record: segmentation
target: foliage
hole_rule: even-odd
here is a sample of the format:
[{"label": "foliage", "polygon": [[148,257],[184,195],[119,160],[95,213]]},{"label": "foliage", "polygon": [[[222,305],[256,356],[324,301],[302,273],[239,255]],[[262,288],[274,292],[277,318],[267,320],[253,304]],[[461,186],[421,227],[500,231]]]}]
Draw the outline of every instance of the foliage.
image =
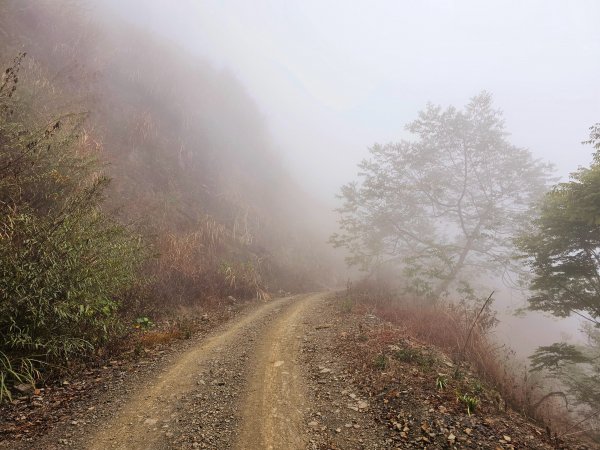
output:
[{"label": "foliage", "polygon": [[478,274],[488,271],[501,271],[509,267],[513,233],[529,219],[529,204],[545,190],[549,167],[533,159],[529,151],[510,144],[507,140],[501,113],[493,108],[491,96],[484,92],[473,98],[463,112],[451,106],[445,110],[430,104],[407,129],[417,136],[417,140],[373,146],[370,150],[371,158],[360,163],[360,183],[354,182],[343,186],[341,191],[342,207],[338,209],[341,232],[332,236],[331,241],[336,247],[344,247],[350,252],[349,263],[370,270],[386,265],[399,266],[411,280],[410,289],[415,294],[436,299],[443,295],[454,282],[465,280],[464,273],[468,270],[476,270]]},{"label": "foliage", "polygon": [[532,370],[537,371],[546,370],[551,376],[561,380],[569,396],[575,403],[586,405],[592,408],[597,408],[600,403],[600,330],[589,326],[586,330],[589,340],[587,345],[575,345],[563,343],[556,343],[549,346],[540,347],[531,357],[532,365]]},{"label": "foliage", "polygon": [[436,379],[436,388],[439,390],[445,390],[448,384],[448,380],[447,376],[443,375],[440,374]]},{"label": "foliage", "polygon": [[435,359],[429,354],[419,349],[407,346],[399,349],[394,352],[394,357],[402,362],[420,365],[418,366],[431,367],[435,363]]},{"label": "foliage", "polygon": [[571,175],[570,181],[558,184],[542,200],[538,208],[538,216],[530,228],[518,238],[517,243],[523,257],[531,268],[533,275],[530,285],[532,294],[528,300],[530,309],[549,312],[558,317],[577,315],[591,325],[585,329],[589,339],[588,345],[575,345],[559,343],[539,348],[531,357],[534,371],[548,370],[549,374],[561,380],[571,398],[577,402],[595,408],[600,404],[600,184],[600,123],[590,128],[590,139],[584,143],[593,145],[596,150],[592,164],[587,168],[581,168]]},{"label": "foliage", "polygon": [[146,254],[140,238],[101,210],[102,194],[109,180],[98,173],[99,165],[91,151],[83,125],[86,114],[67,114],[41,122],[18,95],[19,67],[25,55],[20,55],[5,73],[0,88],[0,311],[0,348],[2,364],[0,370],[4,386],[36,372],[22,369],[43,362],[63,362],[75,356],[83,355],[105,340],[116,323],[115,314],[119,306],[119,298],[135,282],[136,270]]},{"label": "foliage", "polygon": [[33,359],[25,357],[17,358],[11,358],[0,350],[0,404],[5,400],[11,400],[10,382],[34,385],[36,380],[40,377],[40,373],[36,367],[37,361]]},{"label": "foliage", "polygon": [[220,272],[226,281],[229,287],[227,294],[240,296],[244,298],[255,296],[257,299],[264,300],[270,299],[270,295],[262,280],[260,269],[260,260],[255,263],[248,261],[241,263],[236,263],[222,262],[220,266]]},{"label": "foliage", "polygon": [[466,394],[465,394],[457,396],[457,400],[459,401],[465,405],[467,413],[470,417],[475,410],[479,403],[479,399],[477,397]]},{"label": "foliage", "polygon": [[544,197],[539,207],[539,215],[533,223],[532,228],[517,240],[520,250],[532,270],[534,277],[531,283],[531,289],[535,294],[529,298],[530,308],[549,312],[560,317],[576,314],[598,324],[600,314],[600,127],[593,127],[589,142],[597,148],[591,168],[582,168],[572,174],[569,182],[559,184]]},{"label": "foliage", "polygon": [[148,317],[144,316],[145,317],[140,317],[136,318],[135,322],[134,327],[143,331],[148,331],[152,326],[153,328],[154,324]]}]

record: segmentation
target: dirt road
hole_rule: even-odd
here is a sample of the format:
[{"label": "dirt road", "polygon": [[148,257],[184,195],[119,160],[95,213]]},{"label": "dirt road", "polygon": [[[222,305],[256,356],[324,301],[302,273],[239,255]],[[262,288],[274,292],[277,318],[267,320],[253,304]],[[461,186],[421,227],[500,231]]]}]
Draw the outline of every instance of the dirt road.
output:
[{"label": "dirt road", "polygon": [[[376,450],[410,448],[520,448],[543,449],[558,448],[554,442],[541,442],[545,432],[517,413],[498,409],[493,397],[480,387],[478,413],[469,415],[457,400],[455,392],[465,392],[483,385],[469,374],[453,381],[452,389],[439,390],[435,379],[453,366],[447,356],[410,338],[404,330],[365,311],[349,312],[339,298],[321,293],[296,296],[245,306],[208,334],[174,344],[156,361],[142,358],[136,365],[116,366],[112,369],[117,375],[103,384],[104,391],[95,390],[72,407],[59,410],[53,423],[46,426],[46,432],[34,435],[24,432],[19,440],[0,439],[0,448],[58,450],[165,449],[328,450]],[[587,449],[591,447],[564,444],[561,448]],[[419,355],[407,361],[405,354]],[[382,365],[380,355],[387,355]]]},{"label": "dirt road", "polygon": [[93,450],[120,449],[213,448],[266,449],[306,449],[307,441],[303,433],[304,384],[298,365],[298,352],[304,313],[324,298],[322,293],[274,300],[216,331],[170,363],[155,379],[147,379],[111,418],[96,425],[95,429],[76,440],[73,446]]}]

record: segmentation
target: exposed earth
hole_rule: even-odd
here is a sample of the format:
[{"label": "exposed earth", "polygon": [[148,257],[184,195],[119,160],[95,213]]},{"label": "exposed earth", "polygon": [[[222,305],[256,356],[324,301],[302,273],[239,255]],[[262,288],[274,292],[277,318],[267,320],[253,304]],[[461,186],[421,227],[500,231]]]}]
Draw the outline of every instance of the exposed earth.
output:
[{"label": "exposed earth", "polygon": [[[117,374],[86,394],[73,393],[67,414],[59,415],[44,425],[27,427],[19,424],[20,416],[32,423],[36,414],[53,406],[42,401],[43,394],[30,396],[18,414],[0,420],[0,448],[23,449],[177,449],[200,448],[223,449],[375,449],[416,448],[482,448],[501,449],[524,448],[588,448],[579,442],[557,442],[541,428],[495,403],[495,397],[482,392],[477,410],[469,415],[450,386],[436,390],[441,371],[452,372],[452,362],[442,354],[412,341],[398,329],[367,313],[347,311],[331,293],[315,293],[256,303],[239,311],[207,333],[200,334],[171,346],[157,358],[130,364],[115,362],[112,372]],[[457,390],[473,384],[470,374],[452,387]]]}]

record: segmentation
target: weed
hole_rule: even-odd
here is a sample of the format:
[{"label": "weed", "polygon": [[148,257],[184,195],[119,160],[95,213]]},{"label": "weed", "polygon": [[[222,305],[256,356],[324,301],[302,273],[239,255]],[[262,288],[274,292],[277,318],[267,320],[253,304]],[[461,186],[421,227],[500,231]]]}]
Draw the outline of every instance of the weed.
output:
[{"label": "weed", "polygon": [[177,330],[183,339],[190,339],[193,335],[193,334],[196,329],[196,325],[193,320],[186,317],[182,317],[177,320],[175,326]]},{"label": "weed", "polygon": [[150,328],[154,326],[154,324],[149,318],[144,316],[144,317],[137,317],[134,323],[134,328],[139,329],[145,332],[149,330]]},{"label": "weed", "polygon": [[476,379],[473,383],[472,387],[473,391],[474,392],[479,395],[479,394],[483,393],[484,390],[484,386],[481,381],[477,380]]},{"label": "weed", "polygon": [[386,369],[386,368],[388,364],[386,356],[383,353],[376,356],[373,362],[373,364],[377,369],[382,370]]},{"label": "weed", "polygon": [[435,359],[431,355],[424,352],[416,348],[406,347],[395,352],[394,355],[399,361],[412,364],[416,364],[423,367],[430,367],[434,365]]},{"label": "weed", "polygon": [[28,358],[18,358],[13,360],[7,355],[0,351],[0,403],[6,399],[10,401],[12,399],[9,386],[9,383],[15,384],[20,383],[30,384],[34,387],[36,382],[40,377],[40,372],[36,367],[42,362]]},{"label": "weed", "polygon": [[439,374],[436,380],[436,388],[439,390],[443,390],[447,387],[448,381],[447,377],[445,375]]},{"label": "weed", "polygon": [[479,403],[479,399],[477,397],[468,395],[469,394],[458,395],[457,400],[459,401],[465,405],[467,412],[469,416],[474,412]]}]

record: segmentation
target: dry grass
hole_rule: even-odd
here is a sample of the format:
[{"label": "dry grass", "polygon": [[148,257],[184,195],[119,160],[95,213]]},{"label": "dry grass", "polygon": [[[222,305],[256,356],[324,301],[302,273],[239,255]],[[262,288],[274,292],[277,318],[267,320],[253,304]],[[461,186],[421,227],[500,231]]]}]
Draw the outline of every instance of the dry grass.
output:
[{"label": "dry grass", "polygon": [[[164,312],[182,306],[205,305],[216,299],[224,299],[231,296],[238,299],[258,298],[264,300],[270,299],[269,289],[264,279],[263,258],[256,256],[230,229],[210,216],[206,216],[186,231],[173,232],[166,229],[158,232],[155,244],[156,256],[147,266],[144,271],[149,281],[138,309],[132,307],[129,316],[135,316],[140,314],[164,315]],[[153,309],[147,308],[151,302]]]},{"label": "dry grass", "polygon": [[[342,301],[342,309],[365,314],[372,314],[401,327],[404,333],[422,343],[440,348],[456,363],[465,370],[474,372],[499,393],[498,402],[507,405],[529,417],[546,424],[554,430],[564,429],[570,425],[564,403],[559,396],[543,397],[555,387],[549,385],[548,380],[529,372],[523,363],[519,362],[511,350],[494,342],[490,335],[496,321],[492,310],[485,310],[476,322],[474,321],[482,305],[471,305],[464,303],[423,304],[414,299],[400,297],[382,283],[361,282],[347,290]],[[384,341],[393,340],[396,336],[380,336]],[[470,327],[475,323],[472,332],[468,339]]]},{"label": "dry grass", "polygon": [[141,334],[136,341],[145,348],[150,348],[154,347],[158,345],[162,345],[167,344],[175,340],[183,339],[183,333],[179,330],[170,330],[166,331],[152,331]]}]

